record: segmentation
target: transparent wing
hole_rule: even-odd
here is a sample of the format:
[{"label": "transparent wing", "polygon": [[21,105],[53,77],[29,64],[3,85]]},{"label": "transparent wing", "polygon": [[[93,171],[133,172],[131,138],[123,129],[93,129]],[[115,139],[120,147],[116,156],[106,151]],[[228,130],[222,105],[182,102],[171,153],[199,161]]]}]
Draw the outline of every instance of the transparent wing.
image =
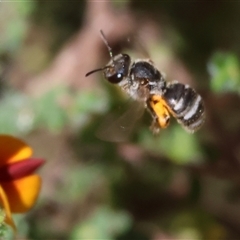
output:
[{"label": "transparent wing", "polygon": [[141,102],[132,102],[131,105],[125,113],[118,118],[110,117],[106,119],[97,132],[96,135],[99,139],[106,141],[115,142],[123,142],[128,140],[132,133],[136,124],[137,120],[143,115],[144,109],[144,104]]},{"label": "transparent wing", "polygon": [[150,55],[143,40],[140,36],[135,35],[134,37],[132,34],[132,36],[128,38],[128,40],[129,48],[135,50],[139,55],[140,53],[141,57],[150,59]]}]

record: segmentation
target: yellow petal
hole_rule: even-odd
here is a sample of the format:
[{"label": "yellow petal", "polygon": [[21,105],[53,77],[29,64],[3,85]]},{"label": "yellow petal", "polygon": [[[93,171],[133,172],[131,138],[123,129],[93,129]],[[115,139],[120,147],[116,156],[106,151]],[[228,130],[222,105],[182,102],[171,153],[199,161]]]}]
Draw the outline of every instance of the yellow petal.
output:
[{"label": "yellow petal", "polygon": [[16,231],[16,227],[12,218],[10,207],[7,196],[2,187],[0,185],[0,201],[2,206],[4,210],[6,215],[5,222],[9,225],[15,230],[13,231]]},{"label": "yellow petal", "polygon": [[14,137],[7,135],[0,135],[0,166],[4,165],[7,163],[9,163],[19,161],[23,159],[29,158],[32,154],[32,149],[22,141]]},{"label": "yellow petal", "polygon": [[28,211],[35,203],[39,194],[41,186],[41,178],[37,175],[32,175],[10,182],[5,182],[1,184],[7,196],[10,207],[12,213],[22,213]]}]

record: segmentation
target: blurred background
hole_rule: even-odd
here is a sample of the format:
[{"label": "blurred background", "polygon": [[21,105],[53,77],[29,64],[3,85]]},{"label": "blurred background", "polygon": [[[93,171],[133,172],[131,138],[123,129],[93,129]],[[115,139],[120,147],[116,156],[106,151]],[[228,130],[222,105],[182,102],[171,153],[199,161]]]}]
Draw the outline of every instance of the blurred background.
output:
[{"label": "blurred background", "polygon": [[[239,96],[240,90],[240,1],[139,1],[135,0],[117,1],[57,1],[35,0],[33,1],[0,1],[0,133],[12,134],[25,140],[34,150],[35,157],[44,157],[47,162],[40,172],[43,179],[42,191],[38,203],[28,215],[17,216],[20,239],[104,239],[121,240],[230,239],[240,239],[240,100]],[[134,129],[125,142],[119,143],[103,141],[96,136],[97,131],[104,132],[103,126],[109,125],[116,118],[124,113],[131,101],[115,86],[104,80],[100,72],[86,78],[85,74],[93,69],[105,66],[110,57],[98,31],[102,29],[105,33],[114,53],[127,52],[134,58],[144,58],[147,52],[161,72],[165,73],[169,81],[176,79],[195,88],[203,97],[206,108],[206,121],[201,130],[194,134],[187,134],[173,118],[168,129],[162,130],[158,136],[154,136],[149,129],[151,118],[147,112],[138,120]]]}]

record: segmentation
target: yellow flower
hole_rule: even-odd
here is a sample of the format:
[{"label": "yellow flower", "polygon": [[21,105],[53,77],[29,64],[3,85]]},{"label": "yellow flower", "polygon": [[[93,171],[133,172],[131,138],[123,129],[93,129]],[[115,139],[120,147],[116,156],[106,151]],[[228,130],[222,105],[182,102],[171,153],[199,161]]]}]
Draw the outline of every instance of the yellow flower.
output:
[{"label": "yellow flower", "polygon": [[30,158],[32,154],[32,149],[22,141],[16,138],[6,135],[0,135],[0,203],[4,210],[6,215],[5,222],[8,224],[16,231],[16,227],[12,218],[12,213],[22,213],[28,211],[35,203],[37,199],[41,186],[41,178],[33,172],[43,164],[44,160],[40,159]]}]

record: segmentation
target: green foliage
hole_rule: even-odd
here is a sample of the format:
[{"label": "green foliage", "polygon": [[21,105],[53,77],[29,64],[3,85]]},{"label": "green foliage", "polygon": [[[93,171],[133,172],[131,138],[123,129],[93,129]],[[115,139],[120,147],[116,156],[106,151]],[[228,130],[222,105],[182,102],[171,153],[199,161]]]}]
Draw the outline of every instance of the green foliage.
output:
[{"label": "green foliage", "polygon": [[66,98],[68,93],[66,88],[62,87],[58,87],[53,90],[48,92],[35,102],[34,106],[35,110],[35,121],[38,127],[39,126],[44,127],[50,130],[51,131],[57,132],[62,130],[67,121],[67,115],[64,109],[61,105],[61,99],[64,99],[65,96]]},{"label": "green foliage", "polygon": [[[106,180],[105,179],[101,170],[101,166],[97,165],[79,165],[69,169],[69,171],[65,173],[69,176],[65,179],[62,191],[61,191],[57,193],[58,198],[60,199],[59,202],[63,202],[65,203],[77,200],[78,201],[84,201],[93,188],[97,186],[100,187],[104,185]],[[65,193],[68,192],[68,194]]]},{"label": "green foliage", "polygon": [[124,212],[120,212],[109,208],[105,206],[101,206],[94,211],[91,216],[78,226],[76,226],[71,235],[70,239],[74,240],[75,239],[101,239],[114,240],[117,235],[127,230],[130,226],[132,222],[132,220],[128,213]]},{"label": "green foliage", "polygon": [[75,95],[74,100],[72,105],[69,109],[69,116],[72,127],[74,127],[74,126],[78,128],[84,125],[89,121],[91,114],[96,114],[104,112],[107,110],[109,103],[109,99],[107,99],[106,94],[102,91],[87,91],[89,92],[84,91],[86,92],[80,92]]},{"label": "green foliage", "polygon": [[231,92],[235,92],[239,93],[240,91],[240,63],[238,57],[232,53],[216,52],[212,57],[209,62],[208,65],[208,69],[211,76],[210,86],[211,86],[212,91],[217,92],[215,93]]},{"label": "green foliage", "polygon": [[28,18],[27,18],[32,11],[34,7],[34,1],[17,1],[13,2],[9,1],[2,1],[4,2],[0,2],[0,30],[1,34],[0,43],[0,53],[5,52],[12,52],[17,50],[24,39],[28,24]]},{"label": "green foliage", "polygon": [[203,239],[201,240],[208,239],[221,239],[225,234],[225,232],[223,228],[218,224],[208,215],[202,211],[195,209],[189,209],[189,210],[181,212],[175,217],[171,219],[171,223],[169,225],[169,229],[177,238],[182,239]]},{"label": "green foliage", "polygon": [[0,107],[0,132],[13,134],[14,133],[27,133],[37,128],[45,128],[52,132],[61,132],[65,127],[70,125],[72,129],[81,127],[87,124],[92,114],[100,113],[106,111],[109,102],[103,92],[94,92],[72,93],[68,87],[60,86],[54,89],[49,91],[39,98],[35,99],[15,91],[6,91],[2,97]]},{"label": "green foliage", "polygon": [[3,133],[8,134],[25,133],[30,131],[33,127],[33,120],[34,116],[32,103],[31,102],[28,97],[24,95],[17,92],[9,91],[10,92],[5,92],[5,93],[0,101],[1,102],[0,107],[0,132]]},{"label": "green foliage", "polygon": [[198,143],[196,135],[187,133],[182,127],[176,124],[172,124],[169,128],[165,130],[161,130],[159,136],[153,137],[151,132],[148,129],[141,132],[139,137],[141,144],[145,148],[155,152],[166,156],[174,162],[178,164],[197,163],[201,161],[202,155],[201,150]]},{"label": "green foliage", "polygon": [[128,5],[130,1],[128,0],[124,0],[120,1],[113,1],[114,7],[119,8],[124,8]]},{"label": "green foliage", "polygon": [[[47,128],[51,131],[58,132],[62,131],[63,128],[67,126],[72,126],[69,128],[80,128],[86,124],[87,124],[92,114],[100,113],[106,110],[108,104],[106,96],[104,96],[103,92],[96,91],[82,92],[72,92],[69,88],[62,86],[61,88],[60,86],[48,92],[40,98],[35,101],[35,112],[36,116],[37,126],[43,126]],[[98,100],[101,99],[101,101]]]},{"label": "green foliage", "polygon": [[4,222],[5,217],[5,213],[3,209],[1,207],[0,209],[0,238],[5,237],[6,237],[7,231],[7,227],[5,223]]}]

